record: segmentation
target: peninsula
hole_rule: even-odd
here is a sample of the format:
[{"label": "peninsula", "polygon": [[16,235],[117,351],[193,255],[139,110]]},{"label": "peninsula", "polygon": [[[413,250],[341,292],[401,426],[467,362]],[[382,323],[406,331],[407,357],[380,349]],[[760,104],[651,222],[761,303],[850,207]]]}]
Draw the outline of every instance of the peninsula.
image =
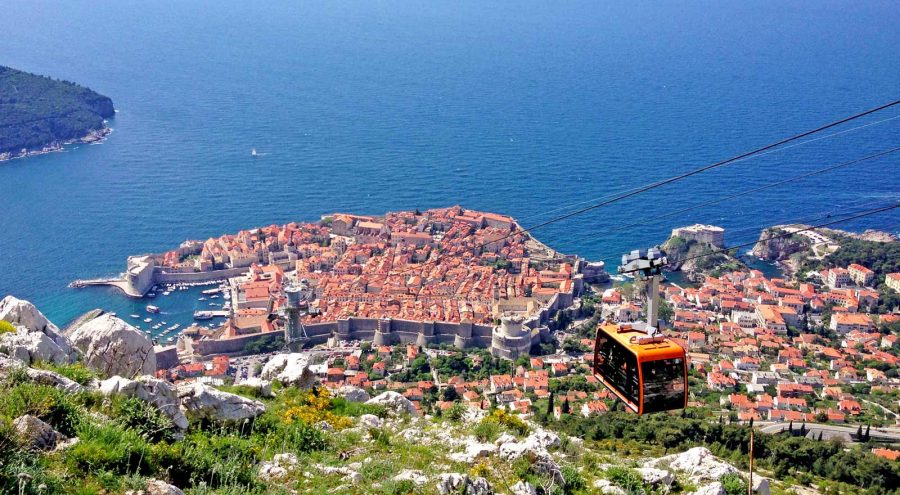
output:
[{"label": "peninsula", "polygon": [[[578,257],[559,254],[531,237],[511,217],[454,207],[429,210],[392,212],[376,217],[341,213],[323,216],[318,222],[272,225],[199,241],[186,241],[176,249],[163,253],[130,257],[122,279],[74,282],[74,286],[105,284],[117,286],[127,294],[140,298],[158,284],[193,284],[227,280],[225,289],[230,295],[229,314],[221,332],[199,344],[199,354],[234,351],[246,345],[248,336],[289,335],[289,320],[277,316],[287,307],[290,288],[309,287],[309,310],[301,320],[310,343],[359,338],[385,342],[453,343],[459,346],[491,346],[500,355],[515,358],[549,335],[548,325],[557,312],[572,305],[586,283],[605,276],[602,263],[587,263]],[[496,326],[504,330],[497,339],[492,337]]]},{"label": "peninsula", "polygon": [[115,111],[111,99],[84,87],[68,81],[62,81],[21,71],[0,65],[0,161],[60,150],[63,145],[77,142],[90,143],[100,141],[110,132],[105,120],[114,116]]}]

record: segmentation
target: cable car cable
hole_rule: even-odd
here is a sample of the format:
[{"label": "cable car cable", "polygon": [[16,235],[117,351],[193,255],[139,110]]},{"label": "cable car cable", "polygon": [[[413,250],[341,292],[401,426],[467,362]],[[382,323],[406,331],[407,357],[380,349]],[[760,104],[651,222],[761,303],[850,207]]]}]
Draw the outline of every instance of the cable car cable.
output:
[{"label": "cable car cable", "polygon": [[[827,139],[855,131],[895,120],[900,119],[900,115],[869,123],[841,131],[775,149],[770,150],[748,157],[738,160],[734,163],[745,161],[755,158],[801,146],[818,141]],[[602,200],[611,196],[603,196],[570,204],[535,214],[525,216],[518,218],[521,220],[538,217],[545,214],[558,212],[573,207],[591,203]],[[620,194],[638,189],[636,188],[621,190],[615,194]]]},{"label": "cable car cable", "polygon": [[[480,244],[479,249],[491,244],[499,242],[523,233],[528,233],[551,224],[577,216],[593,210],[684,179],[740,160],[820,132],[900,104],[900,100],[894,100],[885,104],[838,120],[755,149],[724,160],[658,181],[649,184],[566,214],[558,216],[528,228],[524,228],[506,235],[498,239]],[[410,267],[395,274],[399,276],[412,271],[421,269],[425,266],[440,261],[444,255],[440,253],[435,259]]]},{"label": "cable car cable", "polygon": [[870,210],[844,218],[800,229],[794,231],[759,239],[755,241],[736,245],[711,251],[711,252],[685,258],[680,262],[685,262],[696,259],[717,254],[726,253],[730,251],[755,244],[759,242],[766,242],[777,239],[787,237],[803,232],[825,227],[844,222],[873,215],[879,213],[895,209],[900,207],[900,202],[892,205],[882,207]]},{"label": "cable car cable", "polygon": [[592,233],[588,235],[580,236],[576,236],[569,239],[580,239],[597,235],[606,235],[655,222],[660,219],[688,212],[693,210],[750,194],[781,185],[831,171],[836,169],[870,160],[891,154],[900,151],[900,147],[896,147],[891,149],[813,171],[739,192],[731,195],[725,196],[670,212],[654,216],[653,218],[645,221],[636,222],[622,226],[619,226],[601,233]]}]

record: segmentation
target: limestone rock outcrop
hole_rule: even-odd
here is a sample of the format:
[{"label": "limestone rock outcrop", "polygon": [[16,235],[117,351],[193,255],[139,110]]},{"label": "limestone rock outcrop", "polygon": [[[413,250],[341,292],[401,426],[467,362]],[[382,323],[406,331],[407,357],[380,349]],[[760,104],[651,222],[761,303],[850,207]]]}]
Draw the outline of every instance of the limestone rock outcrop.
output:
[{"label": "limestone rock outcrop", "polygon": [[182,406],[188,418],[195,419],[204,419],[217,422],[237,422],[256,417],[265,411],[265,405],[261,402],[245,398],[238,395],[218,390],[201,383],[193,383],[177,389],[178,395],[182,402]]},{"label": "limestone rock outcrop", "polygon": [[21,442],[29,448],[40,450],[51,450],[61,441],[65,439],[65,436],[58,432],[45,422],[38,418],[32,415],[23,415],[14,420],[13,425]]},{"label": "limestone rock outcrop", "polygon": [[26,333],[30,334],[35,333],[42,335],[53,344],[46,343],[45,339],[37,338],[38,342],[45,341],[42,345],[45,350],[55,357],[54,362],[73,362],[78,356],[77,352],[68,338],[60,332],[59,328],[47,319],[31,302],[9,295],[0,300],[0,320],[8,321],[14,325],[24,327]]},{"label": "limestone rock outcrop", "polygon": [[125,491],[126,495],[184,495],[183,491],[176,487],[163,481],[155,479],[151,479],[146,482],[145,489],[133,491]]},{"label": "limestone rock outcrop", "polygon": [[165,381],[157,379],[151,376],[142,376],[134,380],[118,376],[114,376],[99,383],[99,391],[105,396],[119,395],[137,398],[153,405],[170,419],[175,427],[180,430],[186,430],[188,426],[188,420],[180,408],[181,402],[175,389],[172,385]]},{"label": "limestone rock outcrop", "polygon": [[467,495],[488,495],[494,493],[486,479],[481,477],[470,478],[467,474],[451,473],[443,473],[438,476],[438,480],[436,485],[438,493],[441,495],[462,494]]},{"label": "limestone rock outcrop", "polygon": [[395,415],[402,414],[406,414],[417,415],[418,413],[412,402],[398,392],[389,391],[381,394],[365,402],[367,404],[372,404],[385,406],[388,412]]},{"label": "limestone rock outcrop", "polygon": [[726,474],[738,473],[737,469],[731,465],[717,458],[706,447],[695,447],[684,452],[667,456],[647,462],[644,466],[653,468],[668,465],[670,469],[686,473],[691,481],[697,483],[716,481]]},{"label": "limestone rock outcrop", "polygon": [[272,357],[264,366],[260,377],[267,380],[279,380],[285,385],[294,386],[303,389],[311,388],[316,382],[315,376],[309,368],[309,359],[308,355],[297,353],[292,353],[288,354],[279,354]]},{"label": "limestone rock outcrop", "polygon": [[27,366],[22,362],[18,360],[10,358],[0,353],[0,377],[6,376],[11,372],[15,370],[23,370],[30,380],[36,383],[54,387],[69,393],[76,393],[84,390],[84,387],[68,378],[51,371],[31,368]]},{"label": "limestone rock outcrop", "polygon": [[0,351],[27,364],[38,362],[47,362],[57,364],[66,364],[72,361],[71,352],[62,348],[43,332],[33,332],[20,325],[16,325],[17,331],[0,334]]},{"label": "limestone rock outcrop", "polygon": [[350,402],[367,402],[371,397],[367,392],[361,388],[350,385],[346,385],[339,388],[337,395],[344,398]]},{"label": "limestone rock outcrop", "polygon": [[156,359],[152,343],[146,335],[124,321],[109,314],[105,314],[78,327],[70,336],[75,347],[82,352],[85,364],[107,376],[117,375],[127,377],[155,374],[156,368]]}]

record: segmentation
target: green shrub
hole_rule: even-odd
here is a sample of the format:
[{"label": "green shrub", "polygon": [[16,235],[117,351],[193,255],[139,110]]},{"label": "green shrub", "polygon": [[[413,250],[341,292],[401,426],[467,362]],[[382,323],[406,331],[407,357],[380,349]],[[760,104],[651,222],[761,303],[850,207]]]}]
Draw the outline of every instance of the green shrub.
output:
[{"label": "green shrub", "polygon": [[500,426],[499,422],[492,418],[488,417],[481,420],[473,429],[473,433],[478,440],[482,442],[493,442],[500,435]]},{"label": "green shrub", "polygon": [[33,415],[48,423],[57,430],[67,436],[73,436],[81,417],[81,409],[76,402],[77,396],[65,393],[53,387],[31,383],[20,383],[4,392],[4,400],[0,401],[0,415],[15,418],[25,414]]},{"label": "green shrub", "polygon": [[201,486],[201,482],[210,488],[242,486],[247,492],[258,487],[256,471],[260,453],[260,446],[251,440],[233,435],[213,435],[207,432],[194,432],[180,441],[171,444],[164,442],[152,446],[150,455],[159,471],[166,472],[171,483],[182,488]]},{"label": "green shrub", "polygon": [[97,425],[84,421],[79,427],[77,433],[80,441],[65,451],[65,459],[70,468],[79,473],[88,474],[107,471],[120,475],[125,475],[137,473],[146,474],[153,472],[149,444],[139,435],[133,431],[124,429],[121,425],[114,423]]},{"label": "green shrub", "polygon": [[573,467],[568,465],[561,468],[561,473],[565,482],[564,493],[569,494],[573,494],[585,489],[587,485],[586,481],[579,471]]},{"label": "green shrub", "polygon": [[383,418],[387,417],[387,411],[386,407],[382,405],[351,402],[341,397],[331,398],[331,409],[334,414],[341,416],[346,416],[357,417],[366,414],[371,414]]},{"label": "green shrub", "polygon": [[720,480],[727,495],[742,495],[748,493],[748,488],[747,484],[739,474],[731,473],[721,477]]},{"label": "green shrub", "polygon": [[165,440],[169,441],[173,439],[174,425],[168,417],[155,407],[140,399],[133,397],[118,397],[113,400],[112,416],[126,428],[132,429],[144,438],[154,443]]},{"label": "green shrub", "polygon": [[639,473],[631,469],[618,466],[610,467],[606,472],[606,475],[609,480],[623,489],[630,495],[646,495],[648,492],[644,486],[643,480]]},{"label": "green shrub", "polygon": [[39,366],[45,369],[50,370],[82,385],[86,385],[92,380],[97,378],[97,374],[92,370],[88,368],[81,363],[76,363],[64,365],[55,365],[50,363]]},{"label": "green shrub", "polygon": [[461,420],[466,408],[463,404],[459,403],[455,403],[449,408],[448,408],[444,414],[448,419],[455,422]]}]

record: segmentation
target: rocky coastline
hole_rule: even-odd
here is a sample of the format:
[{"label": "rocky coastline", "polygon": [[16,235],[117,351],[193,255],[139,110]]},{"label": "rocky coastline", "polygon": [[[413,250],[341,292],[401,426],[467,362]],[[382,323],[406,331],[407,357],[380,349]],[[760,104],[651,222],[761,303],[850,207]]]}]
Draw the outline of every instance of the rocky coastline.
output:
[{"label": "rocky coastline", "polygon": [[0,152],[0,162],[22,158],[42,155],[50,153],[65,151],[65,146],[77,144],[102,144],[107,138],[112,133],[113,129],[104,124],[102,128],[89,131],[88,133],[81,137],[62,141],[55,141],[45,145],[39,149],[33,148],[32,149],[24,148],[17,152]]}]

